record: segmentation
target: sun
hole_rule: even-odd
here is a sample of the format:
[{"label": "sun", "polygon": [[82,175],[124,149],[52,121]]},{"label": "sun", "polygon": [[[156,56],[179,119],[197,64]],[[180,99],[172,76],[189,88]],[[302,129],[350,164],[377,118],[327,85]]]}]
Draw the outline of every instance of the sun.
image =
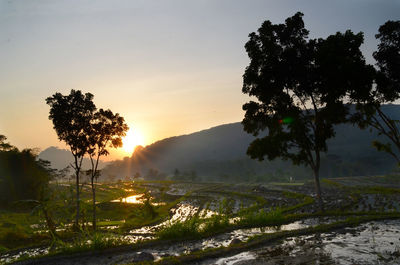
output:
[{"label": "sun", "polygon": [[134,150],[136,146],[145,144],[144,143],[144,138],[140,131],[136,129],[132,130],[129,130],[126,135],[123,139],[122,142],[123,142],[123,146],[122,147],[125,152],[130,154],[133,153]]}]

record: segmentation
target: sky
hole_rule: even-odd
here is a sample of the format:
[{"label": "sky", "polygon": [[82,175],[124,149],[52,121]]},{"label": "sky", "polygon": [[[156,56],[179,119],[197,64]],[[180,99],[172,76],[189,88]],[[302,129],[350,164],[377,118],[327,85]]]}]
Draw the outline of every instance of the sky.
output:
[{"label": "sky", "polygon": [[[365,40],[362,49],[368,63],[375,63],[371,55],[376,48],[377,42],[374,37],[379,27],[388,20],[400,20],[400,0],[394,0],[245,0],[23,0],[0,0],[0,134],[6,135],[10,143],[20,148],[38,148],[42,150],[50,146],[66,147],[58,138],[48,117],[49,108],[44,99],[58,92],[68,94],[71,89],[77,89],[94,94],[94,102],[98,108],[110,109],[124,117],[133,132],[141,132],[144,146],[167,137],[191,133],[222,124],[242,121],[244,113],[241,107],[249,98],[241,93],[242,76],[249,61],[244,48],[249,33],[257,30],[266,19],[276,23],[283,23],[286,18],[300,11],[304,13],[305,26],[310,32],[310,38],[326,37],[339,31],[350,29],[354,32],[364,31]],[[117,159],[130,154],[121,150],[114,150],[108,159]]]}]

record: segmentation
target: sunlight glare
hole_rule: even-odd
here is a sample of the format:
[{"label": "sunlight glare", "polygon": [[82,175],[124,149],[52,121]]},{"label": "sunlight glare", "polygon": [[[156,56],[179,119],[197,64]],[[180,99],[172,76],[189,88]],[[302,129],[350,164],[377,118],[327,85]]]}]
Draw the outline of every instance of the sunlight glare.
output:
[{"label": "sunlight glare", "polygon": [[134,151],[135,147],[139,145],[144,145],[144,138],[142,134],[136,129],[132,130],[129,130],[126,135],[123,139],[123,147],[122,147],[124,151],[130,154]]}]

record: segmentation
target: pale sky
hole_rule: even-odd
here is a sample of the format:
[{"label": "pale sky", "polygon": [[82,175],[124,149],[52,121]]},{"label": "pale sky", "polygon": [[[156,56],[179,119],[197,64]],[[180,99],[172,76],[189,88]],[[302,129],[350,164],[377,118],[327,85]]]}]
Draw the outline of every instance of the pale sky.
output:
[{"label": "pale sky", "polygon": [[[146,144],[172,136],[190,133],[222,124],[241,121],[244,114],[241,107],[249,98],[241,92],[243,72],[249,61],[244,48],[249,33],[257,30],[263,21],[268,19],[275,23],[283,23],[285,19],[299,11],[304,12],[304,20],[312,38],[323,37],[348,29],[365,34],[365,42],[362,48],[368,63],[374,63],[371,55],[377,43],[374,37],[379,27],[388,20],[400,20],[400,0],[239,0],[125,0],[0,0],[0,134],[6,135],[11,143],[21,149],[27,147],[44,149],[50,146],[66,147],[58,139],[48,118],[49,108],[45,103],[45,98],[57,92],[67,94],[73,88],[94,94],[94,101],[98,108],[108,108],[121,114],[132,129],[140,131]],[[126,154],[113,152],[111,158],[119,158]]]}]

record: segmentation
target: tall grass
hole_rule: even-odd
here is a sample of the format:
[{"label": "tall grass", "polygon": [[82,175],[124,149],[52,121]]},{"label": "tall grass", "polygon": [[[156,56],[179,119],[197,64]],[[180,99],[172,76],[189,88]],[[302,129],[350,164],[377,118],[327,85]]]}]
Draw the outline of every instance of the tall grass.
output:
[{"label": "tall grass", "polygon": [[278,208],[275,209],[270,211],[266,211],[263,209],[259,210],[261,211],[253,212],[245,211],[241,212],[237,221],[236,222],[237,225],[242,226],[266,226],[277,225],[282,224],[285,220],[285,218],[282,212],[282,209]]},{"label": "tall grass", "polygon": [[70,242],[66,242],[59,240],[55,241],[53,247],[53,252],[58,253],[73,253],[91,250],[100,250],[127,244],[131,243],[129,241],[117,235],[109,233],[94,232],[92,233],[84,231],[82,235]]},{"label": "tall grass", "polygon": [[164,227],[156,233],[156,237],[160,239],[180,239],[199,238],[201,235],[199,227],[200,227],[201,222],[201,218],[197,216],[188,219],[184,221],[180,221],[173,223],[170,224]]},{"label": "tall grass", "polygon": [[209,204],[204,210],[204,214],[200,216],[199,214],[185,220],[172,223],[164,227],[156,233],[156,237],[160,239],[193,239],[211,235],[225,229],[229,226],[229,215],[232,211],[232,201],[225,199],[223,199],[219,206],[218,213],[214,214],[210,217],[204,217],[209,207]]}]

